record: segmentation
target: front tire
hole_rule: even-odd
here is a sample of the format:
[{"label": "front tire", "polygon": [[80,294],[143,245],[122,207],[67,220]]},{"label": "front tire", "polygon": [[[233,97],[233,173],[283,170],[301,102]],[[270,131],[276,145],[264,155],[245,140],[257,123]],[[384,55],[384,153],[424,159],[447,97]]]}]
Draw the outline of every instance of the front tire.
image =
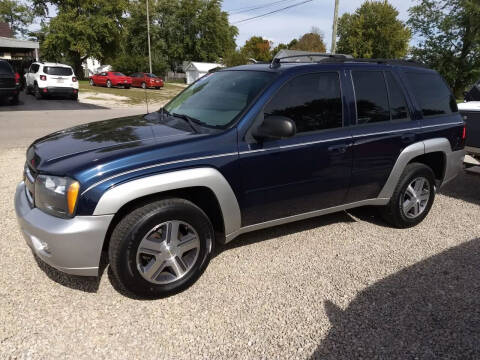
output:
[{"label": "front tire", "polygon": [[35,84],[34,89],[34,95],[37,100],[41,100],[43,97],[42,93],[41,92],[39,86],[38,88],[38,84]]},{"label": "front tire", "polygon": [[91,80],[89,82],[90,86],[95,86],[95,81],[94,83],[93,79],[89,79]]},{"label": "front tire", "polygon": [[110,265],[114,275],[122,289],[141,297],[152,298],[164,297],[184,290],[196,281],[208,264],[214,244],[214,233],[212,225],[206,214],[199,207],[188,201],[183,199],[172,198],[152,202],[138,207],[123,218],[116,226],[111,235],[109,250]]},{"label": "front tire", "polygon": [[146,89],[146,83],[144,82],[142,82],[141,87],[142,89]]},{"label": "front tire", "polygon": [[395,227],[402,228],[406,228],[414,226],[420,223],[428,214],[433,204],[435,196],[435,177],[431,168],[421,163],[412,163],[407,165],[401,176],[392,196],[389,203],[382,212],[384,219]]},{"label": "front tire", "polygon": [[107,86],[107,88],[111,88],[112,86],[112,84],[110,80],[107,80],[106,84]]}]

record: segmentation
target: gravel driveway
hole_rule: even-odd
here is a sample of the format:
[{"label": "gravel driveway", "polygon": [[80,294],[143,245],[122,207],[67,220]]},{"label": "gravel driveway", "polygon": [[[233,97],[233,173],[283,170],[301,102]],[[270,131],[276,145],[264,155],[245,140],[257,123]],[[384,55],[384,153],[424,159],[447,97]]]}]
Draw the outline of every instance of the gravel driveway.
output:
[{"label": "gravel driveway", "polygon": [[0,246],[2,254],[0,262],[0,358],[50,358],[87,359],[93,358],[192,359],[242,359],[329,358],[334,359],[355,358],[480,358],[480,176],[463,174],[438,195],[430,215],[417,227],[405,230],[391,229],[379,219],[374,209],[365,208],[326,216],[244,235],[227,246],[217,248],[216,255],[199,281],[183,293],[162,300],[144,301],[130,298],[116,291],[107,265],[100,279],[67,276],[35,260],[17,228],[13,206],[14,189],[21,177],[26,143],[23,147],[0,147]]}]

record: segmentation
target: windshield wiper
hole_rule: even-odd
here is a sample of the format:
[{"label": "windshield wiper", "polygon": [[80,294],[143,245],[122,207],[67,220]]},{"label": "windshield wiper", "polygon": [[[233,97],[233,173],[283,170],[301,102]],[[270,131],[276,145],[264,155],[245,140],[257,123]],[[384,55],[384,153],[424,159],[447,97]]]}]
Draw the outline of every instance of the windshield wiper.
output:
[{"label": "windshield wiper", "polygon": [[195,122],[193,118],[185,114],[171,113],[171,116],[185,120],[194,131],[194,132],[198,133],[199,132],[195,126],[194,125]]}]

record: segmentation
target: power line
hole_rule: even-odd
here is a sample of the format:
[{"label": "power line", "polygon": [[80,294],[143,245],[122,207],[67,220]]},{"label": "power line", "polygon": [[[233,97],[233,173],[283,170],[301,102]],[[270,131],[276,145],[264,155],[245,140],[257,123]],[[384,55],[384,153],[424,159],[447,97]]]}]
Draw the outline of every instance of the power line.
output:
[{"label": "power line", "polygon": [[294,4],[275,10],[259,15],[244,19],[239,21],[233,22],[233,24],[237,24],[241,23],[255,19],[263,17],[282,11],[301,5],[307,3],[314,1],[312,0],[306,0],[299,3]]},{"label": "power line", "polygon": [[293,0],[278,0],[280,1],[276,1],[265,4],[259,6],[255,6],[245,7],[229,10],[225,10],[231,15],[241,13],[248,12],[264,8],[270,7],[277,4],[289,1],[295,1]]}]

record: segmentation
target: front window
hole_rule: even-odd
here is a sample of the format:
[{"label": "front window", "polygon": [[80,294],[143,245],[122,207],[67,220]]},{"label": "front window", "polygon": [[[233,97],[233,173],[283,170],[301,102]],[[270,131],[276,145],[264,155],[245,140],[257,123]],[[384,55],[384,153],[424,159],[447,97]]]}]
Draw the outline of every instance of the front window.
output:
[{"label": "front window", "polygon": [[165,110],[172,114],[178,114],[188,116],[199,123],[207,126],[223,128],[227,126],[246,108],[274,77],[275,73],[256,71],[220,71],[203,77],[186,89],[165,106]]}]

